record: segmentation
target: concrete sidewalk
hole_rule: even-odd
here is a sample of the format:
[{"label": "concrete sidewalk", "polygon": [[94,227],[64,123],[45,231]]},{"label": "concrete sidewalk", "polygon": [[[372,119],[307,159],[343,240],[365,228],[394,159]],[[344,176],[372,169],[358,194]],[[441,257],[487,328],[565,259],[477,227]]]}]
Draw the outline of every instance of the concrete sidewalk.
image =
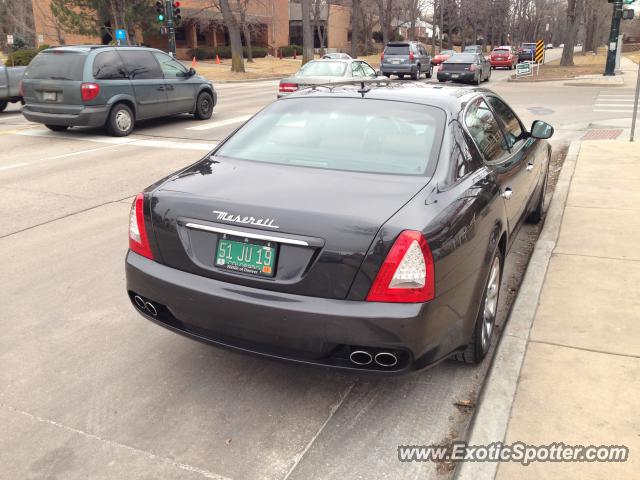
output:
[{"label": "concrete sidewalk", "polygon": [[[563,211],[560,203],[547,223],[558,223],[550,234],[546,225],[540,240],[542,252],[551,250],[545,276],[544,263],[538,261],[535,252],[528,270],[522,288],[502,340],[476,416],[469,444],[479,444],[502,441],[507,445],[518,441],[533,445],[545,445],[562,442],[567,445],[625,445],[630,449],[629,460],[623,463],[565,463],[539,462],[524,466],[518,463],[482,464],[462,464],[457,478],[497,478],[501,480],[550,478],[557,479],[637,479],[640,469],[640,189],[640,144],[616,141],[583,141],[576,157],[573,178],[567,175],[568,193]],[[528,308],[532,323],[530,332],[519,318],[527,315]],[[535,291],[536,275],[541,286],[538,302]],[[512,398],[515,388],[515,397],[509,413],[507,398]]]}]

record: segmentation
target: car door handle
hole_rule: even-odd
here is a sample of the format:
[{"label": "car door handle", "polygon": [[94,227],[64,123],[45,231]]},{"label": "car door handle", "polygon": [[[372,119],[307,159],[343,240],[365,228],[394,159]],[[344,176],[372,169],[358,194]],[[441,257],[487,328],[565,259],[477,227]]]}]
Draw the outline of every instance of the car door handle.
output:
[{"label": "car door handle", "polygon": [[513,194],[513,190],[509,187],[507,187],[501,195],[502,197],[503,198],[507,200],[511,198]]},{"label": "car door handle", "polygon": [[534,167],[534,164],[531,162],[527,164],[526,169],[528,171],[532,171]]},{"label": "car door handle", "polygon": [[156,89],[159,91],[165,91],[165,87],[164,86],[160,86]]}]

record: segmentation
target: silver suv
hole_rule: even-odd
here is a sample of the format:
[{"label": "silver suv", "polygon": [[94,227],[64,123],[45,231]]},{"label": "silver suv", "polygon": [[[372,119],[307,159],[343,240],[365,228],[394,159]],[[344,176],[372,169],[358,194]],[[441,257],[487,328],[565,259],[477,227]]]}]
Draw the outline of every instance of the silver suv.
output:
[{"label": "silver suv", "polygon": [[388,42],[381,57],[381,64],[380,69],[382,74],[389,78],[392,75],[397,75],[401,80],[406,75],[410,75],[413,80],[418,80],[424,72],[427,78],[432,78],[432,66],[431,57],[424,46],[417,42]]},{"label": "silver suv", "polygon": [[31,62],[23,78],[22,88],[25,104],[22,111],[27,120],[44,124],[53,131],[62,131],[71,126],[105,127],[110,134],[116,136],[126,136],[132,132],[136,121],[183,113],[192,113],[196,119],[203,120],[210,118],[217,100],[217,95],[212,83],[206,79],[197,75],[193,68],[188,69],[163,51],[142,47],[74,46],[51,48],[40,52]]}]

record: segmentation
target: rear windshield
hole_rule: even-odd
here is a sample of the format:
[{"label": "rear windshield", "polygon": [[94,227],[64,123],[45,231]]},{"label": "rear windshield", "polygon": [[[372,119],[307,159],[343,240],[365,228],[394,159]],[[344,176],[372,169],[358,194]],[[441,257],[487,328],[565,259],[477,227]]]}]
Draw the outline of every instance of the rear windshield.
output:
[{"label": "rear windshield", "polygon": [[526,43],[522,44],[522,49],[525,50],[531,50],[535,48],[535,44],[533,43]]},{"label": "rear windshield", "polygon": [[406,45],[387,45],[384,51],[385,56],[386,55],[409,55],[410,51],[409,45],[408,44]]},{"label": "rear windshield", "polygon": [[452,55],[456,53],[455,51],[451,50],[444,50],[440,52],[439,55]]},{"label": "rear windshield", "polygon": [[296,76],[306,77],[321,76],[343,76],[345,73],[347,64],[345,62],[333,61],[312,61],[303,66],[297,73]]},{"label": "rear windshield", "polygon": [[217,150],[214,156],[297,166],[374,173],[413,175],[422,175],[431,171],[438,154],[445,123],[445,114],[439,108],[411,103],[355,98],[291,98],[275,102],[258,114]]},{"label": "rear windshield", "polygon": [[73,80],[82,80],[84,61],[87,55],[83,53],[67,52],[61,52],[41,52],[31,61],[26,71],[24,76],[31,79]]},{"label": "rear windshield", "polygon": [[511,52],[507,49],[495,49],[494,48],[493,53],[500,54],[507,54]]},{"label": "rear windshield", "polygon": [[477,58],[476,54],[455,54],[448,58],[447,63],[473,63],[475,62]]}]

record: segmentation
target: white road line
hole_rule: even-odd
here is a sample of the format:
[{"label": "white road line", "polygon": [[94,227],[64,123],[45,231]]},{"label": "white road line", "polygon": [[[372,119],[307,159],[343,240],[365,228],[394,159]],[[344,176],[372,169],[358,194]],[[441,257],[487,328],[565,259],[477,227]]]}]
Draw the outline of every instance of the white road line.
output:
[{"label": "white road line", "polygon": [[166,148],[175,149],[192,150],[209,151],[216,147],[218,142],[210,143],[205,143],[185,142],[187,143],[156,140],[140,140],[135,142],[132,146],[138,146],[158,148]]},{"label": "white road line", "polygon": [[627,107],[631,108],[632,106],[633,105],[614,103],[608,104],[604,104],[596,103],[595,106],[598,107]]},{"label": "white road line", "polygon": [[600,113],[632,113],[633,111],[633,109],[622,110],[618,110],[610,109],[612,110],[599,109],[595,109],[592,111]]},{"label": "white road line", "polygon": [[226,120],[222,120],[205,124],[186,128],[186,130],[198,130],[196,131],[204,130],[213,129],[234,124],[241,123],[247,120],[254,115],[245,115],[241,116],[232,118]]},{"label": "white road line", "polygon": [[5,166],[0,167],[0,171],[25,166],[30,164],[28,163],[20,163],[16,164]]}]

